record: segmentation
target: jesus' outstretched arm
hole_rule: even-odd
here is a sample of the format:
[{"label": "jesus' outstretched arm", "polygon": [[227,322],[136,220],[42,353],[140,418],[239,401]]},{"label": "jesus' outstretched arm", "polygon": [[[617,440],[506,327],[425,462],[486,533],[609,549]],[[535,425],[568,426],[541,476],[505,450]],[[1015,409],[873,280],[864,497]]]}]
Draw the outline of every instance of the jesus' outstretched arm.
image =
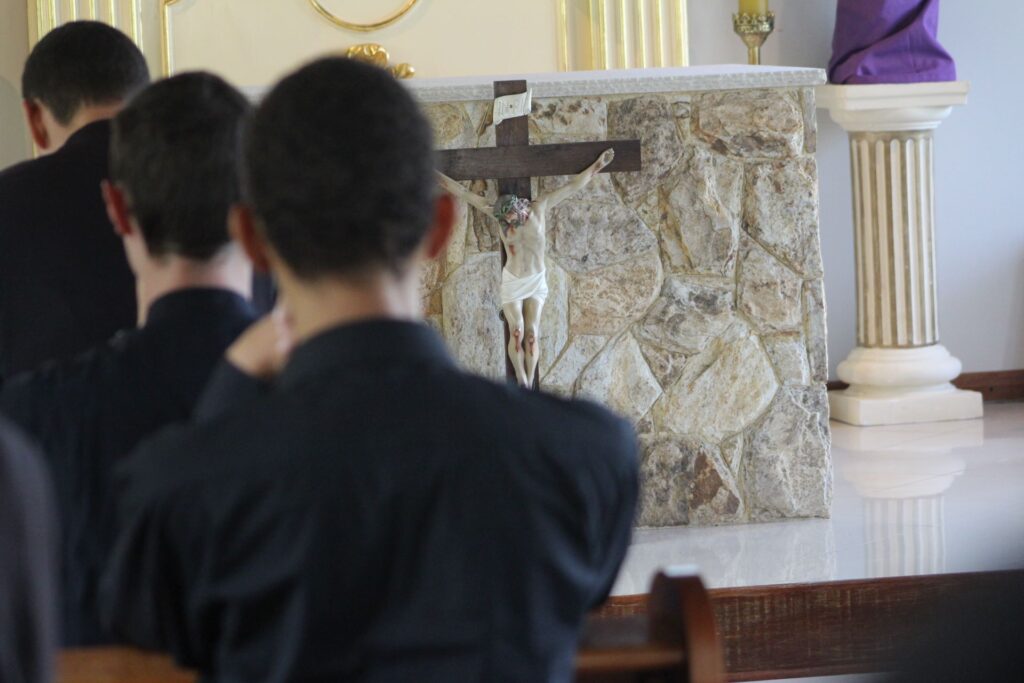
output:
[{"label": "jesus' outstretched arm", "polygon": [[594,163],[581,173],[572,178],[566,185],[542,196],[537,199],[535,204],[543,206],[543,209],[552,208],[566,199],[583,189],[592,179],[595,175],[612,162],[615,156],[614,148],[609,148],[602,153]]},{"label": "jesus' outstretched arm", "polygon": [[493,211],[493,207],[484,198],[477,194],[468,190],[460,184],[442,173],[436,172],[441,185],[446,191],[469,204],[488,215],[492,215]]}]

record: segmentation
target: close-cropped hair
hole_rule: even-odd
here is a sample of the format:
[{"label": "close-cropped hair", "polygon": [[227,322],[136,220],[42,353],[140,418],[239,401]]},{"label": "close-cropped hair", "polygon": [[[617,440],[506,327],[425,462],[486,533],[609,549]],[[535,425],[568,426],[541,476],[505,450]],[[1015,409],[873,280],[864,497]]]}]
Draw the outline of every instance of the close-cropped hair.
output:
[{"label": "close-cropped hair", "polygon": [[47,107],[60,125],[67,125],[83,105],[113,104],[126,99],[149,83],[150,79],[145,58],[129,37],[112,27],[96,21],[76,21],[62,25],[44,36],[35,46],[27,59],[22,76],[22,95],[25,100],[37,100]]},{"label": "close-cropped hair", "polygon": [[298,277],[309,280],[325,277],[352,277],[381,268],[400,274],[432,225],[436,189],[432,129],[411,94],[388,71],[341,57],[317,60],[286,77],[272,89],[255,112],[246,138],[243,191],[269,243]]},{"label": "close-cropped hair", "polygon": [[207,261],[230,241],[227,225],[229,208],[240,200],[239,164],[244,124],[250,110],[249,102],[240,92],[217,76],[200,71],[175,76],[155,83],[140,93],[113,119],[110,160],[110,176],[126,193],[130,209],[139,226],[150,254],[155,257],[174,255]]}]

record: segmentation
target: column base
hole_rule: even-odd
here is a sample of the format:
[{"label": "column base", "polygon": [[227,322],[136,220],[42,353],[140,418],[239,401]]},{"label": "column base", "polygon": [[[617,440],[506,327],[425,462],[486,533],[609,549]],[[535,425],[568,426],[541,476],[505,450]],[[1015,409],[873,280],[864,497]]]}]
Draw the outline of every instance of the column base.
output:
[{"label": "column base", "polygon": [[982,397],[979,392],[958,390],[949,382],[960,373],[961,363],[940,344],[917,348],[856,348],[838,368],[839,378],[851,386],[846,390],[829,392],[831,418],[850,424],[860,426],[920,423],[981,418],[983,414]]},{"label": "column base", "polygon": [[950,383],[937,387],[876,390],[864,387],[852,387],[846,390],[829,392],[831,418],[856,426],[867,426],[921,423],[982,418],[983,414],[982,394],[978,392],[959,390]]}]

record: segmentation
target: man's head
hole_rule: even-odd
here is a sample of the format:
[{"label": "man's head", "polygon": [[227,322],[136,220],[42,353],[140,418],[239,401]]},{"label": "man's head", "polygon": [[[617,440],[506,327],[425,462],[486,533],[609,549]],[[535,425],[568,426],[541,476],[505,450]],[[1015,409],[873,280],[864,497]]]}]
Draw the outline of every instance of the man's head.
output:
[{"label": "man's head", "polygon": [[105,24],[91,21],[76,21],[56,28],[41,39],[30,53],[22,75],[22,93],[26,114],[33,137],[40,149],[51,151],[59,147],[79,127],[112,112],[134,93],[149,83],[149,75],[145,59],[133,42],[121,32]]},{"label": "man's head", "polygon": [[141,92],[113,119],[110,161],[110,181],[103,186],[109,213],[118,233],[124,238],[134,270],[146,259],[159,260],[176,257],[202,262],[210,260],[230,243],[227,225],[228,209],[240,199],[238,169],[243,127],[250,108],[244,96],[221,79],[207,73],[187,73],[158,82]]},{"label": "man's head", "polygon": [[408,91],[386,71],[350,59],[328,58],[311,63],[285,78],[268,94],[255,113],[246,140],[243,182],[247,209],[236,213],[236,228],[258,266],[269,261],[291,279],[308,284],[324,281],[363,282],[384,276],[403,282],[413,270],[416,259],[436,256],[445,247],[454,216],[450,197],[437,194],[431,127]]}]

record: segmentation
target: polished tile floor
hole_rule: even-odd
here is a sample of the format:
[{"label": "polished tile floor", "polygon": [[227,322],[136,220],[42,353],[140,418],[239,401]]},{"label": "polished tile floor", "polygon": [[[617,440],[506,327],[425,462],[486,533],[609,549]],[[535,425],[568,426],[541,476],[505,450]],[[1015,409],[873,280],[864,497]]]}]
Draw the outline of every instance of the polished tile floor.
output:
[{"label": "polished tile floor", "polygon": [[1002,567],[1024,559],[1024,403],[988,404],[983,420],[868,428],[857,428],[832,421],[835,480],[832,518],[707,528],[644,529],[637,532],[613,592],[617,595],[645,593],[655,570],[666,565],[696,565],[710,588],[981,570]]}]

